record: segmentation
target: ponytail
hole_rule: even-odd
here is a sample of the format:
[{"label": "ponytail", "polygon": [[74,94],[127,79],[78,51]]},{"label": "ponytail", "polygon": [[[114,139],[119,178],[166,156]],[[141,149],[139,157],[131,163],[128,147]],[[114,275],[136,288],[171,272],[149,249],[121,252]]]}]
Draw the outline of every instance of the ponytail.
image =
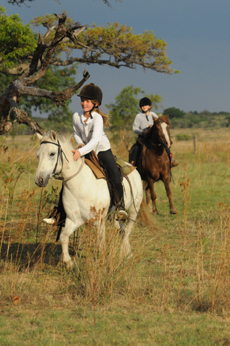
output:
[{"label": "ponytail", "polygon": [[95,106],[95,108],[94,108],[96,112],[100,114],[102,116],[104,125],[105,126],[109,127],[110,126],[109,119],[109,115],[106,114],[101,111],[98,106],[98,101],[91,100],[92,102]]}]

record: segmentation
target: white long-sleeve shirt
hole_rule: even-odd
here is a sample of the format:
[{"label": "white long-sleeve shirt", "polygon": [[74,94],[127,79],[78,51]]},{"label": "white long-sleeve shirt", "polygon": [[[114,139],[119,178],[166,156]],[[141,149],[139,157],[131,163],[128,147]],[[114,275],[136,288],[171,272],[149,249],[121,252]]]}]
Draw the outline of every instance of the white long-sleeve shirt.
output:
[{"label": "white long-sleeve shirt", "polygon": [[93,150],[97,153],[101,151],[105,151],[110,149],[110,143],[107,137],[104,132],[103,127],[103,119],[101,115],[94,110],[91,115],[85,123],[83,122],[86,118],[82,112],[77,112],[73,114],[73,132],[74,138],[77,144],[84,143],[86,145],[79,149],[78,149],[82,157],[88,153]]},{"label": "white long-sleeve shirt", "polygon": [[148,116],[144,113],[138,113],[135,118],[133,125],[133,130],[138,136],[142,134],[143,130],[149,127],[149,126],[154,124],[154,119],[152,118],[158,118],[157,114],[151,111],[150,112],[148,115]]}]

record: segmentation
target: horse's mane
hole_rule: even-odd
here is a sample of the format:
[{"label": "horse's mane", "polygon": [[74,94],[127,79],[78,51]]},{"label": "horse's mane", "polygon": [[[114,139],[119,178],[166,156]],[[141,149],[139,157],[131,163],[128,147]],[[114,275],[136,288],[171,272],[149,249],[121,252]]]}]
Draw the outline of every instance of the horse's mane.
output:
[{"label": "horse's mane", "polygon": [[[73,135],[71,134],[66,133],[68,134],[66,134],[56,133],[57,139],[64,145],[69,145],[73,150],[73,145],[71,140],[73,137]],[[51,131],[48,131],[45,135],[44,137],[46,137],[46,136],[52,140]]]},{"label": "horse's mane", "polygon": [[151,138],[152,134],[152,132],[157,128],[154,125],[155,125],[159,123],[165,122],[169,127],[170,125],[170,121],[169,123],[168,115],[166,116],[162,116],[162,115],[158,117],[159,118],[154,119],[154,124],[151,129],[151,131],[145,135],[145,139],[147,140]]},{"label": "horse's mane", "polygon": [[153,121],[156,122],[165,122],[169,127],[170,125],[169,118],[168,114],[167,116],[163,116],[161,115],[160,117]]}]

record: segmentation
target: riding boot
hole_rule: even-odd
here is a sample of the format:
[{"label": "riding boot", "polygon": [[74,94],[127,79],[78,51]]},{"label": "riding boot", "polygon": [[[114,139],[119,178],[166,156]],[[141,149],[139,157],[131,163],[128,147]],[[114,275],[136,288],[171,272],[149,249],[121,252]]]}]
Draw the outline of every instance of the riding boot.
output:
[{"label": "riding boot", "polygon": [[62,187],[59,196],[59,198],[58,207],[54,207],[53,211],[51,213],[48,218],[44,218],[42,221],[45,223],[52,225],[58,225],[59,227],[59,232],[64,225],[66,217],[66,215],[63,204],[62,200],[62,196],[63,186]]},{"label": "riding boot", "polygon": [[137,141],[133,147],[133,150],[132,150],[130,162],[132,166],[136,166],[138,154],[139,154],[139,150],[140,150],[138,142]]},{"label": "riding boot", "polygon": [[173,167],[177,167],[179,164],[172,156],[171,161],[171,165],[172,169]]},{"label": "riding boot", "polygon": [[178,166],[179,164],[173,157],[172,152],[171,154],[170,148],[166,148],[166,151],[168,155],[170,162],[170,167],[172,168]]},{"label": "riding boot", "polygon": [[116,203],[115,207],[116,215],[117,220],[122,221],[120,220],[124,220],[128,218],[128,215],[126,211],[125,212],[124,196],[122,184],[121,183],[119,184],[114,184],[115,189],[116,193],[115,192],[116,199]]}]

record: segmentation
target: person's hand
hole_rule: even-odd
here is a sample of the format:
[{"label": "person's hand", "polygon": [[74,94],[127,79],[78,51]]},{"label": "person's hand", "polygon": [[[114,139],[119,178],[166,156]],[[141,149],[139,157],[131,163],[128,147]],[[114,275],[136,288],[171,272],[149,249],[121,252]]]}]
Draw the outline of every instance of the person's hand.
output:
[{"label": "person's hand", "polygon": [[76,161],[81,157],[81,155],[79,151],[80,150],[72,150],[73,156],[73,160]]},{"label": "person's hand", "polygon": [[145,135],[149,133],[151,129],[152,125],[150,125],[147,129],[143,130],[142,134]]}]

